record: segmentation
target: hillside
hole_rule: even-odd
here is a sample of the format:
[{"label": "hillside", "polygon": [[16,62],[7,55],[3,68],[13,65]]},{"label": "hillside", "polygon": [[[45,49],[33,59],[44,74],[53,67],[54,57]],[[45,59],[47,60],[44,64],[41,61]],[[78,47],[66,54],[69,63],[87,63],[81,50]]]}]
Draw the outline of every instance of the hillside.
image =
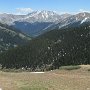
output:
[{"label": "hillside", "polygon": [[23,45],[29,41],[30,39],[30,37],[29,37],[18,30],[17,30],[14,28],[4,24],[0,23],[0,52],[7,50],[10,48],[17,47],[19,45]]},{"label": "hillside", "polygon": [[69,27],[65,29],[55,30],[48,32],[30,41],[29,45],[27,45],[23,47],[17,47],[16,49],[10,50],[6,52],[1,54],[0,57],[0,62],[3,67],[10,68],[20,68],[25,67],[26,69],[30,69],[31,71],[36,70],[49,70],[59,68],[60,66],[71,65],[86,64],[90,64],[90,27],[90,23],[84,23],[78,27],[71,28]]}]

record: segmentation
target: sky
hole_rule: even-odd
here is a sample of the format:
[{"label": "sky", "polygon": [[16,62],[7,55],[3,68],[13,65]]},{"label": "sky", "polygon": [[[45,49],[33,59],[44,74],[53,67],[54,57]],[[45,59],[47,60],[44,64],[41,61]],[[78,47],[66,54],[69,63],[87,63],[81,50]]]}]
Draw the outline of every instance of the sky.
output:
[{"label": "sky", "polygon": [[0,3],[0,13],[7,13],[22,14],[26,14],[33,11],[39,10],[43,10],[54,11],[58,13],[74,13],[82,11],[90,11],[90,0],[1,0]]}]

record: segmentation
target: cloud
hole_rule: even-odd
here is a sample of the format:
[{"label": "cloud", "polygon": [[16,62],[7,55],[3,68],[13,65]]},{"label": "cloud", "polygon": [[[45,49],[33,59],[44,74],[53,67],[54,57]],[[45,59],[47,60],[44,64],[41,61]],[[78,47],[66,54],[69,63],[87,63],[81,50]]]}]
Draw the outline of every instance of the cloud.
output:
[{"label": "cloud", "polygon": [[20,14],[27,14],[33,11],[31,8],[16,8],[17,13]]},{"label": "cloud", "polygon": [[79,12],[90,12],[90,10],[88,10],[80,9]]},{"label": "cloud", "polygon": [[78,11],[72,12],[60,12],[60,14],[65,14],[66,13],[74,15],[79,13],[86,12],[90,13],[90,10],[80,9]]},{"label": "cloud", "polygon": [[1,11],[0,14],[3,14]]}]

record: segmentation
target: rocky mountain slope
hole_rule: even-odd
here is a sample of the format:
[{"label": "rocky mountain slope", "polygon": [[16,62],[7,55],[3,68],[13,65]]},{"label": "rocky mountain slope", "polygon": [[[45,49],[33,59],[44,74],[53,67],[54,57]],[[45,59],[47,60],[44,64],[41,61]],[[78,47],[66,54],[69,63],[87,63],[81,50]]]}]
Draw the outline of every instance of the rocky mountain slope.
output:
[{"label": "rocky mountain slope", "polygon": [[75,27],[80,25],[84,23],[85,22],[90,22],[90,13],[86,12],[81,12],[83,13],[79,13],[75,15],[72,15],[62,20],[60,20],[54,24],[53,24],[47,28],[47,31],[50,30],[63,28],[64,26],[64,28],[67,27],[72,26],[70,27]]}]

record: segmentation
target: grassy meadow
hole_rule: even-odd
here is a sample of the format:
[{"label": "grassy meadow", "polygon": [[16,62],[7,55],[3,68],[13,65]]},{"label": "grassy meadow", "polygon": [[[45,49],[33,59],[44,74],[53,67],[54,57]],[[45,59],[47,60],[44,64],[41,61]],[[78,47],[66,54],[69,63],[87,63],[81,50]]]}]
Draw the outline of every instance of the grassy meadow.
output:
[{"label": "grassy meadow", "polygon": [[0,71],[0,90],[90,90],[90,65],[82,65],[78,67],[78,70],[75,66],[73,69],[70,69],[71,68],[73,67],[71,66],[70,65],[68,70],[67,68],[69,67],[67,66],[65,67],[66,66],[62,67],[62,69],[50,71],[43,73],[38,73],[22,72],[6,72]]}]

